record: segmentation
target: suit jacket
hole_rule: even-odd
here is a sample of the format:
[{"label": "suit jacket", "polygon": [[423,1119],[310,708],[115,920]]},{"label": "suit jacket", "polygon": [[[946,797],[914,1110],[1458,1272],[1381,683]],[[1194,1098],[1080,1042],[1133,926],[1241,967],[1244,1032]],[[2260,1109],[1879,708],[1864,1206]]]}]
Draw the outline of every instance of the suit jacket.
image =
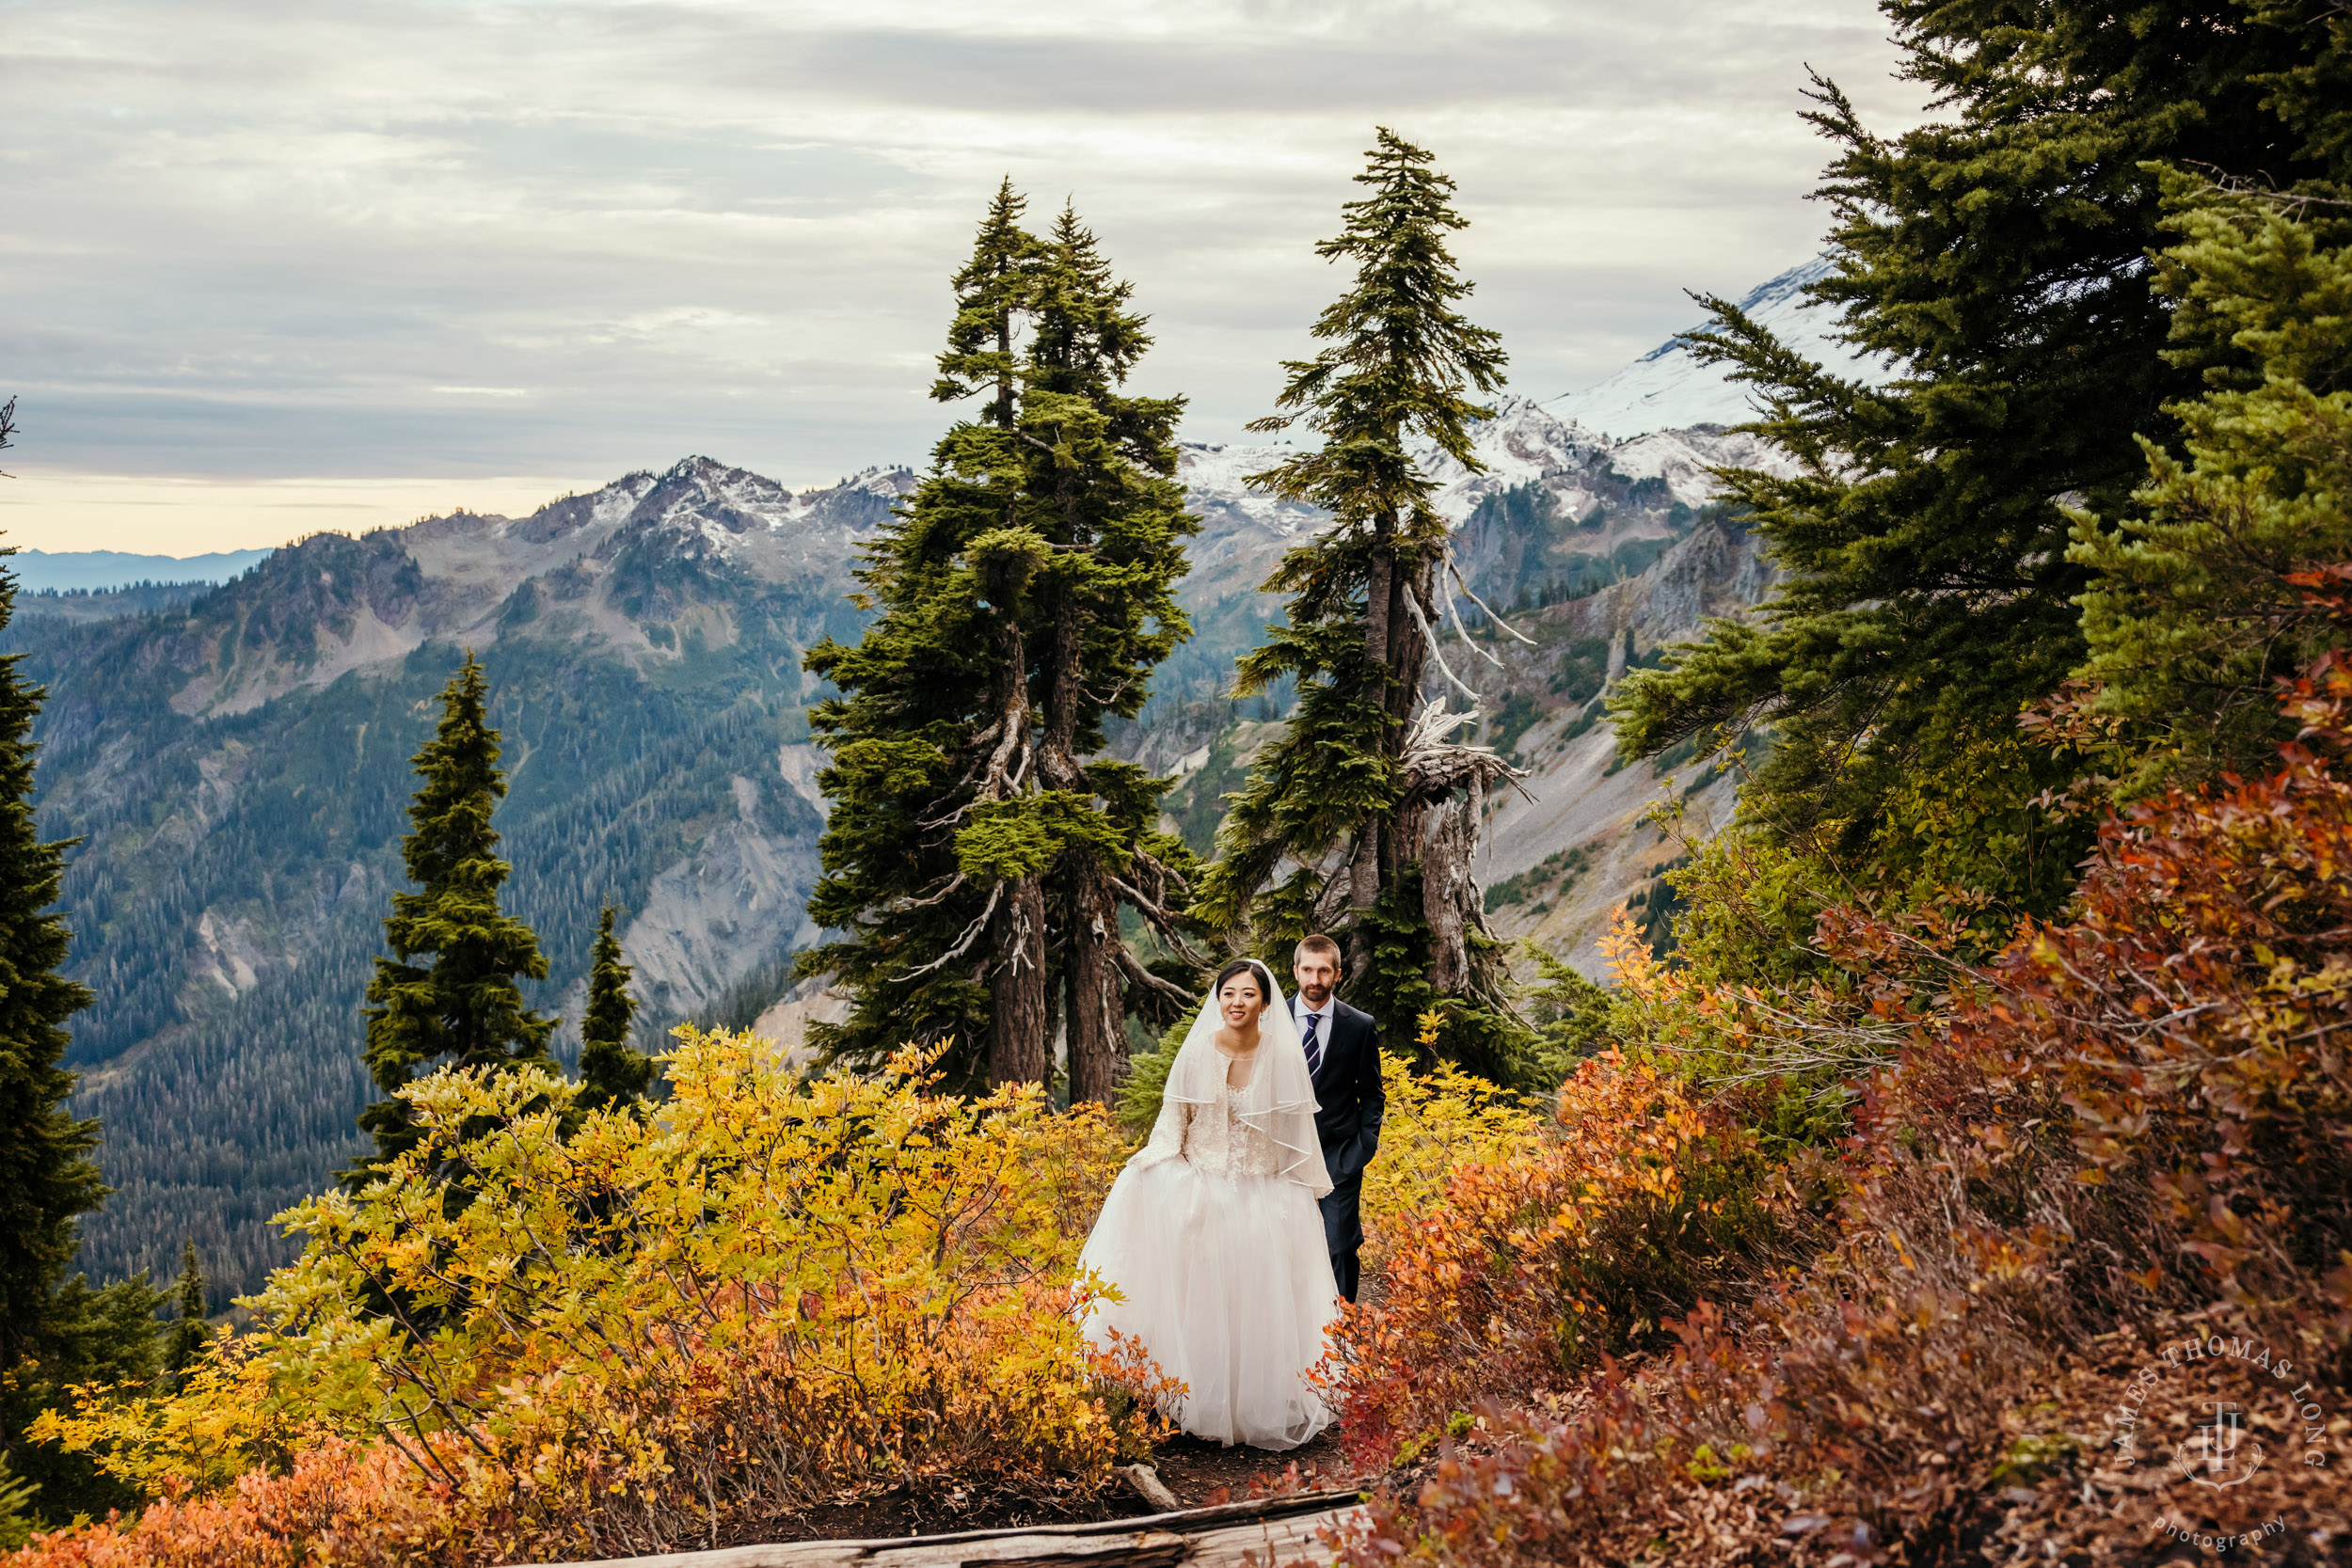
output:
[{"label": "suit jacket", "polygon": [[1336,998],[1328,1015],[1329,1038],[1325,1042],[1322,1064],[1311,1079],[1319,1105],[1315,1123],[1326,1163],[1337,1195],[1347,1194],[1352,1227],[1353,1194],[1361,1176],[1375,1152],[1386,1104],[1373,1018]]}]

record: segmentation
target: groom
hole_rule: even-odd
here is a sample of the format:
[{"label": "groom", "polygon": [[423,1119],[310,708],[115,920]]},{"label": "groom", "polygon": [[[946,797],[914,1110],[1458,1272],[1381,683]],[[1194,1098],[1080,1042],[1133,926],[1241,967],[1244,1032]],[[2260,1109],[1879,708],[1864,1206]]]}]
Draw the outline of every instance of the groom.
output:
[{"label": "groom", "polygon": [[1341,952],[1330,937],[1311,933],[1295,950],[1293,1007],[1319,1106],[1315,1123],[1332,1190],[1319,1201],[1338,1290],[1350,1302],[1357,1298],[1362,1234],[1359,1212],[1363,1172],[1375,1153],[1385,1105],[1380,1061],[1371,1017],[1337,999],[1332,991],[1341,975]]}]

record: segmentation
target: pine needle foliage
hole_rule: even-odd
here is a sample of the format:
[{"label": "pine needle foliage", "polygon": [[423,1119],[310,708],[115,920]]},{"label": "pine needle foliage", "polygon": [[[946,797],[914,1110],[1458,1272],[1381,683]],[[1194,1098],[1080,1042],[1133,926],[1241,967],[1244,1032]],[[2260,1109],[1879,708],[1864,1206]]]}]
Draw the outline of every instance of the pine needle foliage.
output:
[{"label": "pine needle foliage", "polygon": [[[100,1140],[97,1121],[73,1117],[66,1103],[78,1076],[60,1065],[72,1037],[65,1022],[93,999],[90,990],[62,975],[72,938],[65,919],[54,910],[68,851],[75,841],[40,842],[33,804],[36,747],[30,735],[46,690],[21,678],[18,655],[0,656],[0,1372],[48,1349],[59,1328],[58,1291],[78,1244],[76,1217],[97,1208],[107,1192],[91,1153]],[[12,618],[17,589],[14,574],[0,570],[0,626]]]},{"label": "pine needle foliage", "polygon": [[174,1376],[184,1373],[197,1360],[212,1338],[207,1317],[207,1283],[192,1236],[184,1244],[182,1269],[172,1292],[176,1315],[164,1333],[164,1371]]},{"label": "pine needle foliage", "polygon": [[1151,671],[1190,629],[1173,594],[1186,568],[1183,541],[1196,530],[1174,477],[1180,400],[1134,397],[1121,388],[1152,340],[1092,236],[1069,211],[1041,238],[1022,227],[1026,202],[1006,182],[982,219],[970,261],[954,277],[958,307],[932,394],[940,401],[988,400],[942,436],[924,482],[867,551],[859,603],[876,615],[858,644],[818,643],[804,663],[841,693],[811,708],[811,728],[833,754],[818,782],[833,802],[811,915],[845,937],[802,957],[800,974],[830,974],[853,1002],[847,1021],[811,1025],[811,1039],[834,1059],[872,1066],[907,1043],[955,1042],[944,1069],[961,1085],[1045,1080],[1057,1012],[1068,1022],[1073,1095],[1106,1101],[1123,1065],[1126,1016],[1171,1009],[1190,994],[1128,947],[1118,911],[1131,908],[1180,947],[1189,862],[1179,840],[1156,832],[1159,800],[1171,782],[1098,757],[1106,720],[1140,712]]},{"label": "pine needle foliage", "polygon": [[2072,554],[2096,576],[2081,601],[2089,655],[2081,674],[2096,691],[2095,709],[2118,725],[2106,760],[2125,799],[2148,798],[2169,784],[2197,785],[2226,772],[2256,775],[2298,727],[2276,704],[2278,686],[2334,644],[2343,628],[2312,609],[2301,574],[2352,559],[2352,213],[2334,214],[2178,173],[2168,182],[2184,241],[2159,257],[2168,293],[2181,302],[2174,331],[2175,351],[2213,359],[2216,343],[2252,354],[2254,374],[2225,374],[2206,396],[2172,407],[2185,436],[2180,456],[2149,442],[2150,480],[2118,525],[2079,517]]},{"label": "pine needle foliage", "polygon": [[582,1113],[617,1106],[641,1104],[652,1085],[656,1066],[651,1057],[629,1047],[628,1041],[637,1005],[628,989],[633,971],[622,961],[623,951],[613,930],[617,910],[608,903],[601,911],[596,938],[592,948],[587,997],[581,1025],[583,1047],[580,1063],[582,1091],[576,1104]]},{"label": "pine needle foliage", "polygon": [[435,736],[413,759],[421,783],[409,810],[413,832],[403,842],[404,863],[416,891],[394,894],[384,931],[392,956],[378,958],[367,995],[365,1061],[384,1099],[362,1110],[358,1122],[375,1138],[376,1153],[343,1174],[346,1185],[364,1186],[379,1166],[410,1146],[418,1135],[397,1090],[437,1065],[508,1069],[527,1064],[551,1065],[548,1043],[555,1021],[524,1006],[517,980],[546,978],[548,965],[532,927],[500,910],[500,891],[513,869],[500,857],[492,813],[506,791],[500,734],[487,723],[487,682],[470,652],[443,692],[443,713]]},{"label": "pine needle foliage", "polygon": [[[1471,426],[1493,412],[1475,398],[1500,390],[1506,356],[1496,333],[1471,324],[1455,307],[1471,293],[1446,241],[1466,223],[1452,204],[1454,185],[1425,150],[1383,126],[1358,182],[1367,194],[1343,205],[1342,233],[1317,246],[1319,257],[1354,267],[1349,289],[1321,313],[1311,331],[1324,345],[1313,358],[1288,362],[1279,413],[1251,426],[1268,432],[1302,425],[1322,442],[1250,481],[1279,498],[1327,508],[1333,526],[1285,555],[1263,587],[1289,597],[1287,620],[1241,663],[1235,694],[1248,696],[1295,679],[1297,704],[1282,735],[1260,752],[1218,834],[1219,860],[1205,879],[1201,918],[1275,960],[1309,927],[1333,930],[1344,942],[1349,998],[1374,1013],[1391,1050],[1411,1048],[1415,1019],[1443,1001],[1431,980],[1433,935],[1422,895],[1419,831],[1428,801],[1411,798],[1403,766],[1408,725],[1421,706],[1431,628],[1438,624],[1449,527],[1430,502],[1438,487],[1416,454],[1424,443],[1478,473]],[[1498,1072],[1509,1030],[1502,1014],[1475,999],[1449,1012],[1446,1052]],[[1483,921],[1471,911],[1470,940],[1482,948]]]},{"label": "pine needle foliage", "polygon": [[1774,743],[1741,797],[1746,830],[1820,863],[1827,886],[1967,886],[2005,914],[2049,911],[2068,895],[2088,828],[2044,816],[2031,803],[2074,769],[2068,756],[2018,743],[2020,709],[2058,688],[2086,654],[2077,601],[2094,583],[2090,560],[2069,549],[2073,508],[2118,517],[2145,471],[2138,435],[2170,450],[2180,434],[2166,406],[2198,391],[2204,366],[2168,341],[2173,313],[2150,256],[2167,245],[2161,166],[2200,166],[2287,185],[2341,179],[2342,140],[2328,142],[2324,84],[2305,70],[2331,35],[2328,24],[2206,0],[2157,0],[2121,21],[2111,6],[1889,0],[1905,75],[1934,92],[1947,117],[1895,139],[1875,135],[1835,84],[1816,78],[1811,121],[1838,150],[1819,195],[1833,208],[1835,274],[1812,289],[1854,343],[1884,358],[1894,379],[1877,388],[1828,374],[1719,298],[1714,324],[1692,341],[1761,393],[1760,431],[1801,463],[1793,477],[1735,469],[1724,476],[1788,577],[1754,621],[1717,623],[1657,671],[1629,678],[1611,702],[1628,757],[1769,725]]},{"label": "pine needle foliage", "polygon": [[[72,1037],[66,1022],[91,1001],[91,991],[61,974],[72,939],[66,920],[54,910],[72,841],[41,842],[33,804],[37,748],[31,736],[46,689],[22,678],[19,655],[0,656],[0,1527],[14,1531],[30,1516],[52,1524],[132,1500],[104,1481],[87,1461],[26,1444],[23,1433],[40,1409],[63,1401],[65,1387],[82,1382],[151,1376],[156,1348],[152,1315],[159,1299],[143,1274],[94,1290],[82,1275],[67,1275],[78,1246],[78,1217],[97,1209],[108,1192],[92,1154],[101,1137],[97,1120],[72,1117],[67,1103],[78,1076],[61,1065]],[[13,574],[0,569],[0,627],[12,618],[18,587]],[[0,405],[0,447],[13,430],[13,403]]]}]

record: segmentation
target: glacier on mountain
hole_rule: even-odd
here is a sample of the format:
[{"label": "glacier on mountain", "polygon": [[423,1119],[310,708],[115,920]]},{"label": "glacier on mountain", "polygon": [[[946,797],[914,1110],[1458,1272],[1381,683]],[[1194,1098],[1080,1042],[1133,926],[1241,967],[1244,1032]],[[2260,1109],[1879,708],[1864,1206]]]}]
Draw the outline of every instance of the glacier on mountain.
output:
[{"label": "glacier on mountain", "polygon": [[[1742,423],[1756,417],[1749,385],[1731,380],[1723,367],[1702,362],[1683,335],[1679,334],[1590,388],[1545,400],[1543,405],[1560,419],[1621,440],[1655,432]],[[1805,286],[1830,275],[1835,265],[1828,257],[1816,257],[1759,285],[1737,302],[1741,310],[1788,346],[1841,376],[1876,385],[1889,378],[1893,369],[1882,358],[1863,353],[1840,338],[1836,313],[1807,298]]]}]

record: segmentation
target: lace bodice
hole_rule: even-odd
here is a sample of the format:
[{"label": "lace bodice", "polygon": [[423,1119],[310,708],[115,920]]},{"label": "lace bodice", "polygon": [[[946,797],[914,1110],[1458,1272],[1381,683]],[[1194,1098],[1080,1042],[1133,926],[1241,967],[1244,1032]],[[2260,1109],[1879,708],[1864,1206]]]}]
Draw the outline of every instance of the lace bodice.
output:
[{"label": "lace bodice", "polygon": [[1244,1090],[1229,1086],[1217,1101],[1201,1105],[1183,1104],[1177,1108],[1183,1119],[1181,1149],[1184,1159],[1205,1173],[1273,1176],[1278,1170],[1275,1143],[1267,1132],[1250,1127],[1236,1117]]}]

